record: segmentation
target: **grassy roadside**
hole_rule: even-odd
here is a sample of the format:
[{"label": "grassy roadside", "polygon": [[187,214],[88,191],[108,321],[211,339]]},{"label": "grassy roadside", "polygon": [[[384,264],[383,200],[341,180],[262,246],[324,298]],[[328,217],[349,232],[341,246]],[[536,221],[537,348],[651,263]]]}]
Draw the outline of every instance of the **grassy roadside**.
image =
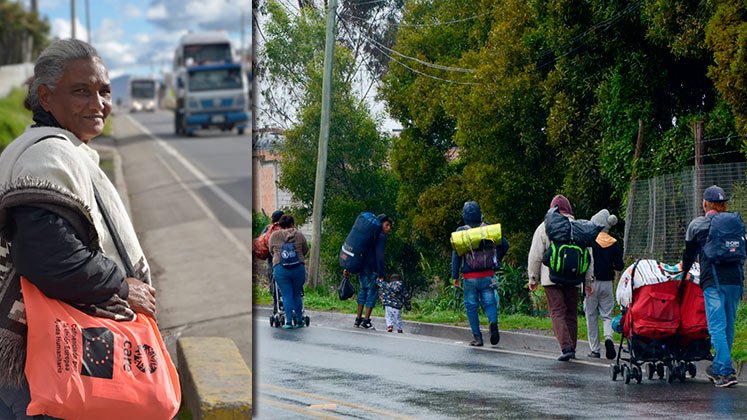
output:
[{"label": "grassy roadside", "polygon": [[0,151],[16,137],[22,133],[27,125],[32,122],[31,112],[27,110],[22,106],[26,96],[26,90],[21,88],[15,88],[4,98],[0,98]]},{"label": "grassy roadside", "polygon": [[[431,301],[416,296],[413,300],[413,311],[403,311],[403,319],[413,321],[463,326],[468,327],[468,322],[464,311],[445,308],[434,309]],[[334,292],[323,288],[307,288],[305,291],[304,304],[307,309],[322,311],[327,311],[352,314],[355,310],[356,305],[353,299],[346,301],[340,301]],[[547,335],[552,335],[552,327],[550,318],[517,314],[499,314],[499,323],[502,330],[537,333]],[[732,352],[732,357],[737,364],[747,361],[747,304],[743,301],[738,311],[735,326],[735,334]],[[272,299],[266,287],[259,287],[255,284],[253,292],[254,303],[260,305],[272,305]],[[588,337],[585,317],[579,315],[578,324],[578,338],[586,341]],[[380,304],[373,311],[373,316],[384,317],[384,311]],[[487,319],[482,313],[480,317],[482,325],[487,325]],[[615,342],[619,343],[620,335],[615,332]],[[578,350],[585,355],[586,349]]]}]

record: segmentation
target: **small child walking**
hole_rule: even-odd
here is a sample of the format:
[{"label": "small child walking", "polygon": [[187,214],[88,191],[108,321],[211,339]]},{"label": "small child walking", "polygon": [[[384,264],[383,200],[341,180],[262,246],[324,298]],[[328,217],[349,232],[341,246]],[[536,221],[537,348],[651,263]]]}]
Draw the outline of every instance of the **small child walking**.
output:
[{"label": "small child walking", "polygon": [[398,333],[403,333],[401,309],[405,300],[404,295],[404,286],[399,274],[392,274],[387,282],[381,279],[377,279],[377,285],[380,289],[380,295],[382,303],[385,308],[385,316],[387,328],[387,332],[393,332],[395,326]]}]

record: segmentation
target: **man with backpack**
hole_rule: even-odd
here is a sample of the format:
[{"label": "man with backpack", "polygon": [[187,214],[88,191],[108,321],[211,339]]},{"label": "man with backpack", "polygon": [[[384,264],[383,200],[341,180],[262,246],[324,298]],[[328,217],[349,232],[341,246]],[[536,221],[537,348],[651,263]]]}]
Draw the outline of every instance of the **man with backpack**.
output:
[{"label": "man with backpack", "polygon": [[697,256],[700,263],[700,285],[703,290],[708,328],[715,354],[712,365],[707,367],[706,376],[718,387],[729,387],[737,384],[736,372],[732,364],[731,351],[734,338],[734,326],[736,313],[743,291],[744,274],[743,269],[744,260],[747,256],[745,246],[745,226],[739,214],[727,211],[727,198],[723,189],[715,185],[705,188],[702,205],[706,215],[694,219],[690,224],[686,234],[683,258],[683,272],[688,273]]},{"label": "man with backpack", "polygon": [[[387,237],[392,228],[393,223],[391,218],[385,214],[381,214],[376,217],[381,226],[375,240],[364,254],[364,265],[362,271],[358,273],[358,277],[360,286],[357,301],[357,314],[354,326],[368,329],[373,327],[370,319],[372,311],[378,299],[378,287],[376,281],[384,279],[385,269],[384,253]],[[364,305],[366,310],[363,316]]]},{"label": "man with backpack", "polygon": [[[496,285],[495,272],[509,248],[509,242],[502,236],[500,245],[496,244],[487,250],[480,248],[475,253],[488,252],[492,254],[486,263],[477,263],[482,258],[472,258],[460,257],[456,251],[452,251],[451,276],[454,286],[463,288],[465,308],[473,337],[469,345],[479,347],[484,345],[479,323],[478,310],[481,303],[489,321],[490,341],[492,345],[497,345],[500,339],[497,316],[498,304],[496,297]],[[468,201],[463,205],[462,217],[465,224],[456,230],[459,231],[477,227],[484,225],[481,210],[478,204],[473,201]],[[460,270],[464,279],[461,283],[459,279]],[[476,261],[471,264],[478,266],[470,267],[470,261]]]},{"label": "man with backpack", "polygon": [[[528,266],[529,290],[536,291],[540,283],[544,288],[552,321],[553,332],[561,348],[561,354],[558,358],[559,362],[575,359],[578,327],[577,310],[579,296],[578,287],[583,282],[587,296],[592,294],[593,274],[593,260],[591,243],[598,234],[599,228],[592,235],[588,245],[550,240],[554,237],[553,226],[559,223],[568,233],[576,231],[573,224],[574,220],[571,204],[565,196],[557,194],[551,201],[548,216],[537,228],[534,233],[528,257]],[[576,262],[574,266],[557,263],[564,260]],[[564,252],[568,253],[567,258],[563,258]],[[549,228],[547,222],[552,222]]]}]

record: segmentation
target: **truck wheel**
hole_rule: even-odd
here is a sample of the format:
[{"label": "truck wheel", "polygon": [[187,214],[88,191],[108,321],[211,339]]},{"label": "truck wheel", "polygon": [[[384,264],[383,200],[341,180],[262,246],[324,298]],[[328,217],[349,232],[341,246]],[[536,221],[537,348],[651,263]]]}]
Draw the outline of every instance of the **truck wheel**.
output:
[{"label": "truck wheel", "polygon": [[238,135],[243,135],[245,131],[246,130],[242,127],[241,127],[237,129]]}]

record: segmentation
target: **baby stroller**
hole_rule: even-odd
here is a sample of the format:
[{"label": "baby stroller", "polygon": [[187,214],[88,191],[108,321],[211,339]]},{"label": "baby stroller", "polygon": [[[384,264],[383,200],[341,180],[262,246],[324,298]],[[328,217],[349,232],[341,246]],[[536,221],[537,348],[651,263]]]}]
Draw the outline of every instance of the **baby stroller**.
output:
[{"label": "baby stroller", "polygon": [[[270,290],[273,300],[273,313],[270,317],[270,327],[280,328],[285,324],[286,316],[284,308],[282,295],[273,276],[270,282]],[[303,300],[302,298],[302,317],[306,326],[310,326],[310,317],[305,314],[305,309],[303,306]],[[296,322],[295,318],[292,318],[292,322],[295,327]],[[304,293],[302,291],[301,296],[303,298]]]},{"label": "baby stroller", "polygon": [[[649,379],[653,379],[655,374],[671,383],[676,379],[684,383],[687,372],[694,378],[696,371],[694,361],[710,357],[710,342],[703,340],[700,315],[693,316],[693,307],[697,305],[697,284],[692,281],[682,281],[683,276],[677,266],[669,266],[653,260],[640,260],[628,268],[621,279],[617,294],[618,302],[623,308],[623,332],[616,362],[610,365],[610,372],[613,382],[620,374],[627,385],[633,379],[639,384],[643,377],[644,366]],[[683,327],[682,310],[687,311],[686,315],[688,328]],[[697,266],[689,273],[697,275]],[[702,312],[702,322],[705,322],[704,308]],[[623,353],[627,354],[628,358],[622,357]]]}]

